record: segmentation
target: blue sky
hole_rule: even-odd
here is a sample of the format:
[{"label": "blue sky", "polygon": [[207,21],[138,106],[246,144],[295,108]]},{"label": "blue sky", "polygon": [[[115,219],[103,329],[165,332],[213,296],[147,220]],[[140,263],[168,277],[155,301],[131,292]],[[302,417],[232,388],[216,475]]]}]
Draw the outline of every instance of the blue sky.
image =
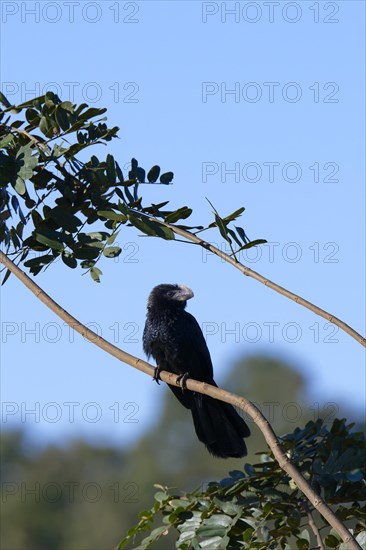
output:
[{"label": "blue sky", "polygon": [[[334,314],[363,334],[364,330],[365,278],[365,213],[364,2],[152,2],[1,2],[1,90],[16,104],[51,88],[64,99],[108,108],[109,124],[120,126],[119,139],[93,152],[101,158],[110,152],[125,166],[133,156],[146,168],[156,163],[175,173],[174,186],[144,187],[145,202],[170,199],[172,207],[187,205],[193,208],[192,223],[205,224],[213,220],[206,196],[224,216],[243,205],[246,209],[240,221],[250,238],[265,238],[270,243],[239,258],[249,267]],[[196,297],[187,306],[204,328],[219,383],[235,358],[262,352],[288,358],[311,380],[310,403],[344,403],[360,415],[365,409],[365,350],[350,337],[328,325],[326,321],[241,274],[217,258],[193,246],[144,238],[128,227],[118,237],[124,253],[115,261],[106,259],[100,266],[104,274],[100,285],[58,264],[36,278],[36,282],[69,312],[130,353],[143,357],[141,340],[147,296],[153,286],[161,282],[182,282],[193,288]],[[125,445],[140,436],[157,419],[164,388],[154,386],[149,378],[110,357],[68,329],[12,276],[1,291],[3,427],[25,427],[36,443],[63,442],[76,435]],[[225,242],[213,231],[206,237],[225,250]]]}]

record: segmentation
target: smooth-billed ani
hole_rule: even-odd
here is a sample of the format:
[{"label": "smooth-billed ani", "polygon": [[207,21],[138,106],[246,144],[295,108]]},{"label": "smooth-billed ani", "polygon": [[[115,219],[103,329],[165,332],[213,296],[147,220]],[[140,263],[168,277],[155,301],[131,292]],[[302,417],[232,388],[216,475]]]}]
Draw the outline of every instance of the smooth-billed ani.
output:
[{"label": "smooth-billed ani", "polygon": [[205,444],[210,453],[215,456],[224,458],[233,457],[244,457],[248,452],[243,438],[250,436],[250,429],[236,411],[232,405],[214,399],[208,396],[183,389],[185,381],[188,377],[217,386],[213,378],[213,369],[210,354],[201,330],[195,318],[185,310],[187,300],[193,297],[193,291],[185,285],[162,284],[155,287],[149,295],[147,309],[147,316],[143,336],[143,348],[148,357],[152,356],[156,361],[156,366],[154,378],[158,382],[160,370],[165,370],[181,377],[182,388],[175,386],[169,386],[182,405],[191,410],[195,429],[198,439]]}]

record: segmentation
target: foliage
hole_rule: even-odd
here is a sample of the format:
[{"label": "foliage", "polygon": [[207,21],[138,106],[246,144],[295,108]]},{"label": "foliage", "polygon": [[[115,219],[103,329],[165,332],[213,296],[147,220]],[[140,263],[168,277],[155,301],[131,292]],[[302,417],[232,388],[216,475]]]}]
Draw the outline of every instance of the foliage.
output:
[{"label": "foliage", "polygon": [[[2,493],[0,547],[9,550],[23,550],[28,549],[47,550],[112,549],[135,522],[139,512],[150,507],[155,491],[153,484],[157,482],[189,491],[205,480],[219,480],[227,471],[241,466],[241,461],[234,459],[220,461],[209,456],[204,446],[198,442],[192,425],[190,412],[182,407],[167,388],[159,388],[160,413],[152,403],[138,402],[142,414],[139,418],[141,436],[128,446],[125,435],[137,424],[126,423],[122,414],[117,423],[112,420],[105,433],[114,435],[110,444],[100,435],[105,430],[100,427],[96,430],[94,443],[70,440],[62,430],[55,443],[39,448],[40,424],[35,417],[27,417],[27,422],[21,426],[24,431],[22,436],[9,430],[9,422],[3,425],[0,448],[0,472]],[[271,389],[278,379],[286,379],[286,385],[278,386],[275,399],[280,403],[271,422],[278,433],[286,433],[293,430],[294,425],[282,412],[284,403],[297,402],[302,411],[302,419],[314,419],[314,412],[303,397],[310,392],[309,380],[291,365],[267,356],[256,356],[239,360],[232,369],[229,363],[222,379],[223,387],[232,387],[241,394],[255,394],[258,403],[271,401]],[[262,449],[263,439],[259,430],[253,429],[249,447],[249,462],[255,462],[254,449]],[[171,534],[162,538],[158,546],[159,550],[171,550],[174,546],[174,529]],[[354,413],[342,408],[342,415],[361,421]],[[121,401],[121,395],[111,387],[111,400]],[[146,423],[144,419],[149,417],[149,410],[154,412],[154,421]],[[94,487],[99,487],[99,498]]]},{"label": "foliage", "polygon": [[[175,238],[171,225],[192,215],[192,209],[186,206],[173,210],[164,209],[169,201],[143,207],[140,184],[170,184],[174,176],[173,172],[162,173],[158,164],[147,171],[139,165],[136,159],[131,159],[131,169],[124,175],[117,160],[109,153],[103,161],[95,155],[83,161],[76,155],[86,155],[88,148],[97,144],[106,144],[117,137],[118,127],[108,127],[103,116],[107,109],[89,108],[87,104],[75,105],[68,101],[62,101],[51,91],[42,96],[15,107],[1,94],[0,101],[6,108],[0,112],[0,243],[4,244],[7,255],[12,255],[35,275],[61,257],[66,267],[87,269],[94,280],[100,282],[101,271],[96,265],[100,257],[115,258],[121,253],[121,248],[112,244],[123,226],[133,226],[145,235],[171,240]],[[250,242],[243,228],[228,227],[245,209],[241,208],[222,219],[215,209],[215,221],[206,227],[177,225],[181,228],[202,231],[216,226],[224,239],[229,242],[233,255],[240,250],[266,242],[262,239]],[[233,240],[238,247],[236,252],[232,245]],[[14,119],[19,113],[24,117]],[[27,259],[31,251],[34,257]]]},{"label": "foliage", "polygon": [[[280,467],[270,451],[259,453],[261,461],[255,465],[245,464],[244,469],[231,471],[228,477],[219,482],[209,483],[206,491],[197,489],[191,493],[179,494],[164,486],[156,486],[159,490],[155,495],[155,502],[152,508],[139,514],[140,520],[136,526],[131,528],[118,546],[118,550],[124,548],[133,540],[135,550],[144,550],[154,545],[171,530],[176,530],[177,536],[176,547],[185,550],[237,548],[265,550],[269,549],[300,550],[309,550],[315,546],[314,535],[308,524],[308,509],[301,492],[290,478]],[[366,460],[365,436],[360,432],[352,432],[353,424],[347,425],[345,420],[335,420],[329,430],[320,418],[317,422],[309,421],[303,429],[296,428],[294,432],[282,438],[283,447],[293,462],[310,481],[315,490],[325,498],[334,508],[338,517],[352,530],[361,546],[366,540],[366,508],[361,506],[366,500],[365,468]],[[326,547],[347,550],[337,534],[319,517],[317,523]],[[149,534],[137,547],[135,537],[149,530]],[[161,525],[152,528],[153,522],[162,515]]]}]

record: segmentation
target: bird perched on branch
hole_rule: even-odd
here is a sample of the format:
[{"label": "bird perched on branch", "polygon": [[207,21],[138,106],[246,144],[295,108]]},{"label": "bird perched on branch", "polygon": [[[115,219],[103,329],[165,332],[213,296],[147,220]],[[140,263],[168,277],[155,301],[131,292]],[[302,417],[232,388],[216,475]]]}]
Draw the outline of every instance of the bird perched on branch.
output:
[{"label": "bird perched on branch", "polygon": [[185,311],[186,303],[194,295],[191,289],[184,285],[168,284],[161,284],[152,289],[148,299],[147,316],[143,336],[143,348],[148,357],[152,356],[155,360],[157,365],[155,369],[154,378],[158,383],[160,370],[164,370],[178,375],[182,387],[169,386],[182,405],[191,410],[195,429],[198,439],[205,444],[209,452],[216,457],[244,457],[247,453],[247,448],[243,439],[251,434],[248,426],[231,405],[202,394],[185,389],[185,383],[188,377],[216,386],[213,376],[213,369],[210,355],[205,339],[198,323],[192,315]]}]

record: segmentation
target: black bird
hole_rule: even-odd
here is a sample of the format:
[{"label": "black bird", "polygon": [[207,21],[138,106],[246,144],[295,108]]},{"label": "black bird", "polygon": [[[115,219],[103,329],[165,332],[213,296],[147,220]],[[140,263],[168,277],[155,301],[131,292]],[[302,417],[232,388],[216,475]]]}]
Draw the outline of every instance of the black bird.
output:
[{"label": "black bird", "polygon": [[182,388],[169,386],[182,405],[191,410],[195,429],[198,439],[205,444],[209,452],[216,457],[244,457],[247,453],[247,449],[243,438],[250,436],[250,429],[236,411],[232,405],[214,399],[208,396],[184,389],[187,377],[216,386],[213,376],[213,369],[210,355],[205,339],[197,321],[191,314],[185,311],[186,301],[194,296],[191,289],[184,285],[160,284],[153,289],[148,298],[147,315],[143,336],[143,348],[148,357],[152,356],[156,360],[157,366],[153,377],[158,383],[160,370],[165,370],[180,376]]}]

